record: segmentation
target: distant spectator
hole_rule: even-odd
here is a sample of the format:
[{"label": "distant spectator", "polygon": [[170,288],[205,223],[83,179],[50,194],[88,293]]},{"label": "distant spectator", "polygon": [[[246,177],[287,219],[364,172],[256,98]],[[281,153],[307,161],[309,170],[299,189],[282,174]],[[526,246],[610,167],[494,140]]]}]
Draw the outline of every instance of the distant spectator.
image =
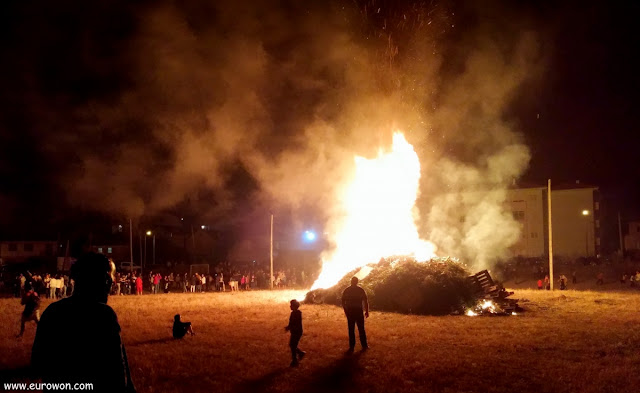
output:
[{"label": "distant spectator", "polygon": [[597,279],[596,284],[599,285],[603,285],[604,283],[603,277],[604,277],[602,272],[599,272],[597,275]]},{"label": "distant spectator", "polygon": [[135,280],[136,291],[136,295],[142,295],[143,289],[143,282],[141,276],[138,276]]},{"label": "distant spectator", "polygon": [[63,298],[67,296],[68,284],[69,278],[67,275],[63,275],[61,278],[61,285],[62,283],[61,292],[61,298]]},{"label": "distant spectator", "polygon": [[627,278],[628,277],[626,273],[623,273],[620,280],[621,284],[624,285],[626,284]]},{"label": "distant spectator", "polygon": [[26,279],[25,275],[21,274],[20,274],[19,278],[20,288],[20,297],[23,297],[25,293],[25,289]]},{"label": "distant spectator", "polygon": [[538,290],[542,290],[543,288],[543,283],[542,279],[538,279],[537,284]]},{"label": "distant spectator", "polygon": [[54,299],[56,298],[56,293],[58,286],[58,281],[57,277],[51,277],[50,282],[50,287],[49,298]]},{"label": "distant spectator", "polygon": [[561,274],[559,280],[560,286],[560,290],[565,290],[567,287],[567,279],[565,275],[563,274]]},{"label": "distant spectator", "polygon": [[51,277],[48,273],[44,275],[46,276],[45,277],[43,281],[44,283],[45,293],[48,299],[49,297],[50,299],[50,291]]},{"label": "distant spectator", "polygon": [[572,270],[572,284],[576,284],[577,283],[577,279],[576,274],[578,273],[574,270],[573,272]]},{"label": "distant spectator", "polygon": [[159,292],[160,294],[161,282],[162,276],[160,273],[156,273],[154,277],[153,276],[154,293],[158,294]]},{"label": "distant spectator", "polygon": [[190,292],[195,292],[196,288],[196,274],[192,275],[191,279]]},{"label": "distant spectator", "polygon": [[220,272],[218,276],[218,280],[219,290],[223,292],[225,292],[225,286],[223,272]]},{"label": "distant spectator", "polygon": [[545,275],[544,282],[544,286],[546,290],[550,290],[551,289],[550,284],[550,279],[548,275]]}]

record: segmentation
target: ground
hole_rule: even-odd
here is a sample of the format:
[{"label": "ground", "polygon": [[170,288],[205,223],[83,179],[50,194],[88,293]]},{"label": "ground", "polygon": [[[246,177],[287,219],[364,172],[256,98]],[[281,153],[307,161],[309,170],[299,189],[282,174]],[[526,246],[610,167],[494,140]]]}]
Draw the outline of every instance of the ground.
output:
[{"label": "ground", "polygon": [[[300,345],[308,354],[297,369],[289,368],[288,334],[283,331],[289,316],[288,300],[303,297],[304,292],[282,291],[194,294],[172,294],[111,297],[109,303],[118,314],[137,392],[346,392],[357,391],[380,392],[633,392],[640,384],[640,291],[556,291],[518,290],[515,296],[526,311],[515,317],[477,317],[455,316],[433,317],[374,312],[366,322],[371,350],[346,356],[347,342],[346,321],[341,309],[326,305],[305,305],[301,307],[305,332]],[[0,328],[0,380],[28,380],[28,364],[36,325],[29,325],[23,339],[16,340],[21,308],[18,299],[0,299],[3,322]],[[179,340],[171,339],[171,324],[175,313],[181,313],[184,320],[193,322],[196,335]],[[43,300],[42,309],[50,303]]]}]

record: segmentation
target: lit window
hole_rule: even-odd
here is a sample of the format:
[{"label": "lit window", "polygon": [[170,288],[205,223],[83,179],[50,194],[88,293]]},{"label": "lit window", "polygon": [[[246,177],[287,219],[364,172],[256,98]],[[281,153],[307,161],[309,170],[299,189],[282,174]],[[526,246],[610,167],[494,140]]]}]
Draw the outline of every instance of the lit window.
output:
[{"label": "lit window", "polygon": [[103,248],[102,247],[98,247],[98,252],[101,253],[103,252]]},{"label": "lit window", "polygon": [[110,254],[112,253],[112,247],[108,247],[107,249],[107,253]]}]

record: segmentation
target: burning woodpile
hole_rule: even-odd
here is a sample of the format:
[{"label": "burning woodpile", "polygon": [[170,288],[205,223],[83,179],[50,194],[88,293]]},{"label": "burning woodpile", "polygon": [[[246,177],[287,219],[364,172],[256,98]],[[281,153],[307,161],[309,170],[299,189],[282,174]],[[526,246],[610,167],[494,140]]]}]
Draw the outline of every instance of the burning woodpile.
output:
[{"label": "burning woodpile", "polygon": [[371,264],[354,270],[348,273],[335,285],[329,288],[317,289],[308,292],[305,298],[306,303],[341,305],[341,293],[350,283],[351,277],[356,276],[360,279],[359,284],[368,292],[370,307],[376,310],[426,315],[464,314],[469,315],[511,315],[518,311],[517,300],[508,298],[514,292],[506,292],[502,286],[495,283],[486,269],[471,276],[466,267],[456,260],[448,258],[434,258],[425,262],[419,262],[411,257],[385,257],[377,264]]},{"label": "burning woodpile", "polygon": [[306,294],[305,302],[312,303],[325,303],[340,306],[342,292],[349,284],[351,277],[356,276],[360,279],[360,285],[368,292],[370,308],[385,311],[429,315],[444,315],[465,310],[474,306],[476,300],[468,281],[469,272],[464,265],[455,260],[447,258],[435,258],[425,262],[419,262],[411,257],[391,257],[384,258],[378,263],[355,269],[347,274],[335,285],[329,288],[313,290]]}]

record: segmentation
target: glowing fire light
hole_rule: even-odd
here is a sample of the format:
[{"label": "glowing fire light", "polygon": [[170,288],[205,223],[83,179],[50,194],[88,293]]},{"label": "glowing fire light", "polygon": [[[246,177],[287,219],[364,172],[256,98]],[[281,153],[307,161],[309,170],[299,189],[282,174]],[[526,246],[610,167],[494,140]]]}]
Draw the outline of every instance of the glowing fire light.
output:
[{"label": "glowing fire light", "polygon": [[492,301],[485,300],[481,306],[481,307],[483,310],[487,310],[490,312],[495,312],[495,307]]},{"label": "glowing fire light", "polygon": [[338,197],[344,216],[328,233],[336,247],[331,253],[323,255],[323,266],[320,276],[310,289],[327,288],[335,284],[348,272],[371,263],[377,263],[381,258],[397,255],[413,255],[418,261],[425,261],[435,256],[435,246],[431,243],[420,239],[414,220],[414,207],[418,192],[420,175],[420,164],[417,154],[401,133],[397,132],[393,134],[393,143],[391,152],[380,151],[377,158],[371,160],[356,155],[355,160],[356,167],[353,179]]}]

